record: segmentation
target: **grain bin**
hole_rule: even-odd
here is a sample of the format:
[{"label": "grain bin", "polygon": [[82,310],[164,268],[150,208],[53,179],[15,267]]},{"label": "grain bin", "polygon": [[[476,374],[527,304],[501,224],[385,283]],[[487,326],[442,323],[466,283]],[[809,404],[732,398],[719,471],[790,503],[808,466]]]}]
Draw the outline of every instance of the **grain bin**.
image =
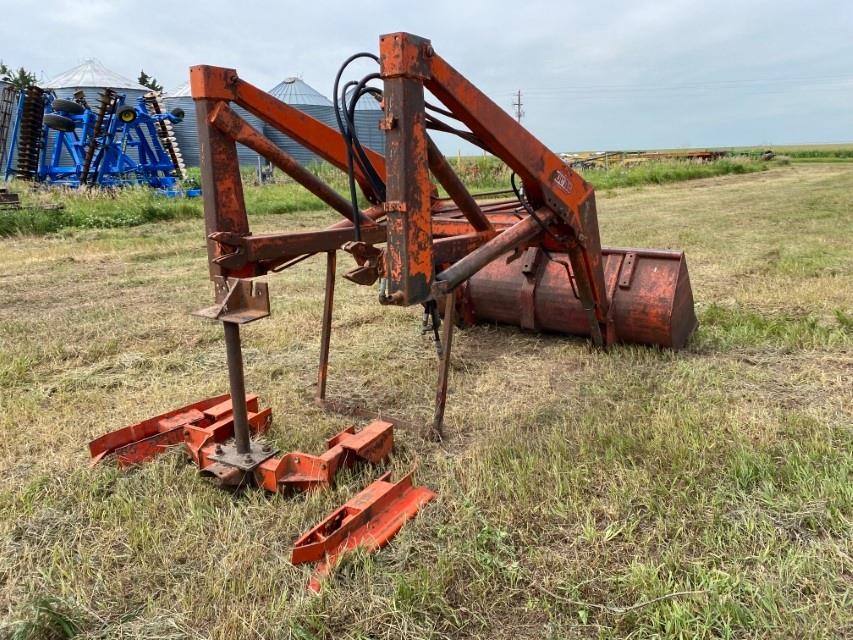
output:
[{"label": "grain bin", "polygon": [[[198,167],[200,163],[197,116],[194,102],[188,82],[164,94],[164,101],[168,110],[179,108],[183,110],[185,114],[183,121],[173,125],[174,132],[186,166],[191,167]],[[257,166],[259,156],[252,150],[238,143],[237,150],[240,166]],[[256,130],[260,132],[263,128],[262,123],[259,119],[235,104],[231,104],[231,108]]]},{"label": "grain bin", "polygon": [[117,93],[126,95],[125,104],[135,105],[137,98],[145,95],[150,89],[109,69],[96,59],[88,59],[79,65],[48,80],[39,84],[42,88],[52,90],[58,98],[73,99],[76,92],[82,91],[88,104],[94,107],[98,102],[99,94],[105,89],[112,89]]},{"label": "grain bin", "polygon": [[[295,77],[288,77],[268,92],[277,99],[330,126],[337,128],[333,106],[330,100],[299,78]],[[304,165],[318,161],[317,156],[310,151],[268,124],[264,124],[264,134],[282,150],[294,157],[297,161]]]}]

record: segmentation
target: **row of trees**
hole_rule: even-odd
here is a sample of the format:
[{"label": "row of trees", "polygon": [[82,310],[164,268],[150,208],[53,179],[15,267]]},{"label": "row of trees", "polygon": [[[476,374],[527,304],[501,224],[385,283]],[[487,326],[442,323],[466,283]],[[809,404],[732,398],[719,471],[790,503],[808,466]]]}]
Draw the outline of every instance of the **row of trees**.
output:
[{"label": "row of trees", "polygon": [[[0,59],[0,80],[7,82],[11,84],[18,89],[24,89],[36,83],[36,78],[35,74],[22,67],[15,70],[9,67]],[[154,91],[162,91],[163,88],[153,76],[149,76],[144,70],[141,70],[138,80],[139,84],[149,88]]]}]

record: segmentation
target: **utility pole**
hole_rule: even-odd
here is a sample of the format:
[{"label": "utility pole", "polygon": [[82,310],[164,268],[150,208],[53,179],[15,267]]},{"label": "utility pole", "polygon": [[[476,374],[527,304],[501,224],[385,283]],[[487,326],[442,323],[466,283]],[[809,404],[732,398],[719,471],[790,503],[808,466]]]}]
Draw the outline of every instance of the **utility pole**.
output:
[{"label": "utility pole", "polygon": [[522,94],[520,88],[516,95],[516,101],[512,104],[515,108],[515,113],[518,123],[521,123],[522,117],[525,114],[522,110]]}]

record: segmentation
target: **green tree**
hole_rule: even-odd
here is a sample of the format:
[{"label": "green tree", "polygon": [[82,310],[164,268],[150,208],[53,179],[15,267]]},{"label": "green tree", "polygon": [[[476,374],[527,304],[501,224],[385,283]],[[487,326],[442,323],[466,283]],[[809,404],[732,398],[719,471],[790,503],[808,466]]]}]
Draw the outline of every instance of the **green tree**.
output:
[{"label": "green tree", "polygon": [[141,70],[138,80],[139,84],[140,84],[152,90],[153,91],[160,92],[163,90],[163,86],[159,84],[154,76],[150,76],[143,71],[145,70]]},{"label": "green tree", "polygon": [[9,67],[0,60],[0,79],[13,85],[18,89],[24,89],[36,83],[36,77],[34,73],[30,72],[23,67],[21,67],[16,71]]}]

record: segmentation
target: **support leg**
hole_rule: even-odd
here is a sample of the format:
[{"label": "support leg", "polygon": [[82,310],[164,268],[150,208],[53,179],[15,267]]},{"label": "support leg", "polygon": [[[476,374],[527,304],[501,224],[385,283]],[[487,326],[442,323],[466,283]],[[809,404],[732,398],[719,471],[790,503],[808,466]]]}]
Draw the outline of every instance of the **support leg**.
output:
[{"label": "support leg", "polygon": [[316,400],[321,403],[325,400],[328,369],[329,351],[330,343],[336,269],[336,251],[329,251],[327,257],[324,308],[323,312],[319,363]]},{"label": "support leg", "polygon": [[224,321],[224,325],[227,362],[234,420],[234,433],[236,450],[240,454],[249,454],[251,450],[246,400],[244,373],[239,324]]},{"label": "support leg", "polygon": [[445,307],[444,320],[442,328],[442,349],[435,400],[435,409],[433,426],[430,435],[433,440],[441,440],[443,436],[443,421],[447,396],[447,392],[453,331],[454,327],[455,299],[454,292],[450,291],[445,297]]}]

